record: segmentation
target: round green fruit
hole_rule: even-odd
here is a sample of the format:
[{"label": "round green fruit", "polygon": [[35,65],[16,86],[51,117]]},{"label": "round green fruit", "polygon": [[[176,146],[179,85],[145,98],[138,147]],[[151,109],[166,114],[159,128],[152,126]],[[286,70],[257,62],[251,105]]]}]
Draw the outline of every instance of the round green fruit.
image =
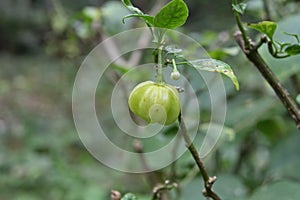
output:
[{"label": "round green fruit", "polygon": [[178,92],[175,87],[164,83],[155,83],[151,81],[147,81],[139,84],[133,89],[129,97],[129,102],[128,100],[129,107],[132,112],[140,117],[149,123],[158,123],[164,125],[168,125],[176,121],[179,115],[180,111],[180,101]]}]

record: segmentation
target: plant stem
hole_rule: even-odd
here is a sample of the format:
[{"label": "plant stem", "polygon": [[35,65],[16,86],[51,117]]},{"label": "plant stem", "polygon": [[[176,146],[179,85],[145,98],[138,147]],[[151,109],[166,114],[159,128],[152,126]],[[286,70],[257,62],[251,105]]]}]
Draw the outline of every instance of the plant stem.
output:
[{"label": "plant stem", "polygon": [[[281,84],[276,76],[270,68],[266,63],[258,52],[258,48],[262,45],[260,43],[257,45],[251,45],[251,44],[241,20],[239,13],[235,9],[234,11],[235,19],[240,31],[235,33],[235,39],[246,56],[247,56],[248,60],[252,62],[270,85],[285,107],[291,117],[295,122],[298,129],[300,129],[300,111],[295,102],[290,96],[287,90]],[[276,52],[274,55],[272,43],[268,41],[268,48],[270,52],[273,56],[277,55],[277,58],[282,58],[287,57],[284,55],[279,57]],[[237,0],[232,0],[232,5],[237,5]],[[261,40],[261,43],[265,41],[266,40]]]},{"label": "plant stem", "polygon": [[260,72],[265,79],[270,85],[273,89],[276,94],[279,98],[289,114],[295,122],[298,129],[300,129],[300,111],[295,102],[290,96],[288,92],[282,85],[276,76],[269,67],[255,48],[252,48],[247,51],[245,51],[243,46],[241,46],[244,42],[240,40],[243,40],[242,34],[241,32],[237,32],[236,34],[235,32],[235,38],[237,42],[240,46],[246,56],[247,56],[248,60],[252,62]]},{"label": "plant stem", "polygon": [[190,137],[187,131],[182,115],[180,114],[178,118],[180,125],[180,131],[185,141],[186,145],[193,157],[198,167],[203,179],[205,189],[203,190],[203,194],[205,197],[209,197],[213,199],[214,200],[221,200],[221,199],[212,189],[212,187],[217,178],[215,176],[213,177],[209,177],[209,176],[202,161],[201,160],[199,154]]},{"label": "plant stem", "polygon": [[296,104],[290,96],[288,92],[281,84],[275,75],[268,66],[257,51],[250,51],[250,53],[246,55],[250,61],[254,64],[264,77],[272,87],[275,92],[287,110],[290,115],[295,121],[298,129],[300,129],[300,112]]},{"label": "plant stem", "polygon": [[[238,12],[234,10],[234,13],[237,24],[240,31],[241,31],[244,43],[244,46],[245,50],[249,49],[250,47],[250,43],[248,39],[248,37],[246,33],[246,31],[242,23],[240,16]],[[232,4],[234,5],[238,5],[237,0],[232,0]]]},{"label": "plant stem", "polygon": [[166,180],[164,184],[161,184],[153,188],[152,195],[152,200],[156,200],[159,199],[157,198],[162,199],[160,198],[159,197],[163,191],[169,191],[173,189],[178,187],[177,183],[173,182],[175,183],[172,183],[168,180]]},{"label": "plant stem", "polygon": [[164,82],[162,67],[163,67],[162,57],[163,49],[163,45],[159,44],[158,48],[157,49],[157,55],[158,53],[157,57],[158,55],[157,59],[158,57],[157,63],[157,67],[156,82],[159,83],[159,84]]},{"label": "plant stem", "polygon": [[178,71],[177,68],[176,64],[175,59],[172,59],[173,69],[173,71]]}]

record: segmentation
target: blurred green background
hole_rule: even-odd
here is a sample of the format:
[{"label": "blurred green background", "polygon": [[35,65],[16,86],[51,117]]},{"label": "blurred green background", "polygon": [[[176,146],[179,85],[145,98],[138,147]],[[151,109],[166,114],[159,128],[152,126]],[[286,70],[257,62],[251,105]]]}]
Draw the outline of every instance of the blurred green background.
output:
[{"label": "blurred green background", "polygon": [[[39,199],[52,200],[81,200],[110,199],[110,190],[115,189],[123,193],[130,192],[134,193],[141,199],[151,199],[152,183],[148,183],[148,174],[127,174],[110,169],[94,159],[87,151],[81,142],[75,129],[72,117],[72,89],[77,70],[88,52],[106,36],[112,35],[124,30],[143,25],[133,20],[128,20],[126,24],[121,23],[122,17],[128,13],[119,1],[89,0],[84,1],[74,0],[1,0],[0,5],[0,188],[0,200],[34,200]],[[231,8],[231,0],[185,0],[191,12],[187,23],[181,31],[199,41],[213,58],[220,59],[231,65],[241,83],[240,91],[236,92],[229,79],[224,77],[227,94],[228,108],[224,133],[216,149],[205,161],[209,174],[219,176],[214,189],[225,199],[273,199],[297,199],[300,195],[300,134],[277,98],[258,72],[245,58],[234,42],[233,34],[236,28]],[[282,41],[290,41],[294,39],[282,33],[284,31],[300,35],[300,2],[296,0],[249,0],[247,13],[243,18],[249,22],[256,22],[266,17],[265,3],[268,2],[269,16],[280,25],[275,38]],[[184,200],[205,199],[201,194],[202,186],[201,176],[194,171],[194,162],[187,152],[176,164],[177,176],[173,179],[180,185],[179,198]],[[279,60],[272,59],[263,48],[262,53],[272,69],[290,92],[292,97],[300,102],[300,65],[300,56]],[[132,1],[145,12],[150,11],[157,1],[148,0]],[[168,178],[171,166],[155,173],[159,183]],[[209,104],[202,96],[204,117],[203,123],[209,119]],[[199,141],[204,132],[205,124],[199,130]],[[106,77],[107,89],[111,87],[110,77]],[[256,37],[256,32],[250,31],[251,36]]]}]

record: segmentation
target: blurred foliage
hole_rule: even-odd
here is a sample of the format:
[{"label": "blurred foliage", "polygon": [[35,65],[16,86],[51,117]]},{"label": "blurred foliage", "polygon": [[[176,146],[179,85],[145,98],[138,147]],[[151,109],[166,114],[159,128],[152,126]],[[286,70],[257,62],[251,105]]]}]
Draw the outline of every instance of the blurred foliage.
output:
[{"label": "blurred foliage", "polygon": [[[109,199],[111,189],[115,189],[125,194],[132,191],[139,200],[150,199],[152,186],[148,181],[148,174],[126,174],[104,167],[90,155],[82,144],[75,130],[72,118],[71,93],[75,75],[85,55],[103,38],[103,32],[107,37],[140,24],[136,20],[127,20],[125,25],[120,21],[127,12],[118,1],[40,0],[1,0],[0,5],[0,67],[0,199],[11,200],[59,199],[70,200],[80,200]],[[236,92],[229,79],[224,77],[228,102],[226,122],[223,135],[214,151],[204,160],[209,173],[218,176],[215,188],[225,200],[284,199],[298,199],[300,185],[299,132],[279,101],[254,67],[247,61],[235,44],[232,33],[235,28],[230,1],[186,0],[191,12],[186,27],[181,30],[202,44],[213,58],[223,60],[232,65],[240,83],[240,91]],[[176,163],[156,173],[161,182],[170,177],[170,173],[175,165],[177,176],[173,181],[178,182],[180,190],[171,190],[171,197],[180,194],[180,199],[206,199],[201,195],[202,183],[190,155],[187,151]],[[291,93],[293,98],[299,98],[300,93],[299,86],[300,75],[299,56],[281,60],[277,60],[269,56],[266,49],[262,48],[261,53],[278,77]],[[299,0],[268,0],[271,18],[278,22],[279,29],[292,33],[299,34],[300,4]],[[203,123],[195,140],[196,144],[200,145],[210,118],[210,105],[208,92],[203,91],[199,97],[201,104],[201,119]],[[264,0],[249,0],[245,18],[254,23],[265,17]],[[145,150],[153,150],[169,141],[177,127],[170,127],[166,133],[145,143]],[[111,79],[111,71],[117,71],[121,76],[123,72],[121,66],[114,66],[113,70],[107,72],[101,92],[109,94],[113,86]],[[134,1],[142,10],[149,11],[156,1],[144,1]],[[276,40],[291,42],[292,37],[277,31],[274,36]],[[191,76],[193,83],[200,88],[205,86],[201,79]],[[117,143],[124,144],[124,138],[112,133],[111,138]],[[107,101],[98,93],[99,106]],[[148,76],[142,74],[135,79],[141,79]],[[113,133],[115,128],[107,124]],[[109,121],[110,115],[103,122]],[[253,30],[252,35],[258,34]],[[146,55],[144,60],[150,59]]]}]

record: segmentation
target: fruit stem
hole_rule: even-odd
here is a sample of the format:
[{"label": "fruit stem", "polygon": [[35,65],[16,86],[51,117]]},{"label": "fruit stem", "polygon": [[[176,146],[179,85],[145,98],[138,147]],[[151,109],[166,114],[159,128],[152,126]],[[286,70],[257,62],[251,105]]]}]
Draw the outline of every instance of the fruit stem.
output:
[{"label": "fruit stem", "polygon": [[176,63],[174,57],[172,60],[173,67],[173,71],[175,72],[179,71],[177,69]]},{"label": "fruit stem", "polygon": [[163,73],[162,66],[163,68],[162,56],[163,50],[163,46],[161,43],[158,47],[157,52],[158,56],[157,54],[158,58],[157,63],[157,67],[156,82],[160,84],[164,82]]}]

